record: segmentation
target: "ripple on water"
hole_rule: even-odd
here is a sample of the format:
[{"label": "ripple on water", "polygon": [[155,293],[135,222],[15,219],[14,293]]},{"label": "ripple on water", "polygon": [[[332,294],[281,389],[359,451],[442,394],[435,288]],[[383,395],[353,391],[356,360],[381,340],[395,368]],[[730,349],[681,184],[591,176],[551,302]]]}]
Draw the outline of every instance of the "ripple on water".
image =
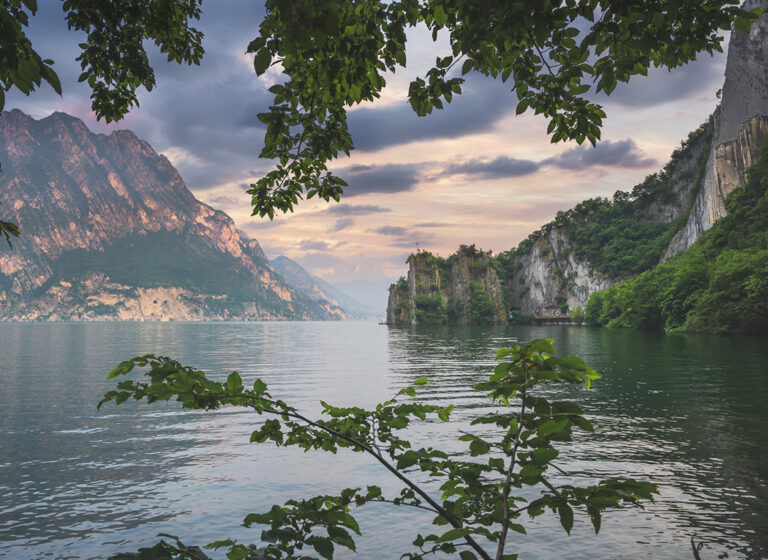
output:
[{"label": "ripple on water", "polygon": [[[237,369],[247,384],[263,377],[273,394],[314,415],[320,411],[319,399],[340,405],[371,406],[421,377],[431,379],[420,391],[420,398],[456,406],[454,423],[429,422],[412,427],[413,438],[460,454],[466,446],[455,438],[458,429],[491,435],[468,423],[474,415],[495,409],[470,388],[493,368],[496,348],[542,336],[552,337],[560,353],[581,355],[605,376],[589,392],[559,385],[545,390],[549,399],[578,399],[597,428],[593,435],[577,434],[573,443],[562,449],[559,480],[587,483],[603,477],[628,476],[656,481],[662,493],[653,505],[607,513],[598,537],[581,514],[570,538],[564,535],[556,520],[543,516],[527,523],[529,536],[516,536],[510,548],[523,558],[666,559],[690,558],[690,536],[704,543],[707,558],[768,558],[768,492],[768,408],[767,351],[761,341],[555,327],[392,329],[364,323],[224,323],[204,324],[0,325],[0,372],[4,388],[0,396],[0,558],[102,558],[109,552],[132,550],[155,541],[157,532],[175,533],[198,544],[226,536],[254,542],[260,531],[238,525],[246,513],[265,509],[290,497],[312,495],[375,482],[394,493],[398,485],[359,454],[341,453],[337,457],[247,444],[257,419],[253,413],[227,409],[208,414],[180,410],[175,403],[109,405],[96,413],[95,405],[110,386],[104,375],[116,362],[148,351],[168,355],[222,378]],[[429,520],[417,512],[387,509],[377,504],[359,513],[366,536],[358,542],[361,558],[395,558],[393,551],[407,551],[414,532],[429,530]]]}]

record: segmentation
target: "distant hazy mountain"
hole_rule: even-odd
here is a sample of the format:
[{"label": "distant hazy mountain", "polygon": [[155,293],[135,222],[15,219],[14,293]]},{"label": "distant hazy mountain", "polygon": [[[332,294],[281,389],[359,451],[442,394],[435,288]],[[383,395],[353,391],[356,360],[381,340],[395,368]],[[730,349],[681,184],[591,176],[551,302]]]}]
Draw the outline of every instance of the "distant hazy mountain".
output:
[{"label": "distant hazy mountain", "polygon": [[325,280],[313,275],[293,260],[284,256],[280,256],[270,261],[273,267],[285,280],[291,286],[303,292],[311,298],[320,301],[324,301],[331,305],[340,306],[349,317],[360,319],[372,319],[382,317],[382,313],[356,300]]},{"label": "distant hazy mountain", "polygon": [[196,200],[170,162],[126,129],[107,135],[91,133],[81,120],[59,112],[38,121],[17,110],[0,114],[0,217],[20,225],[21,235],[11,247],[0,248],[0,320],[193,320],[222,319],[344,319],[341,309],[324,301],[312,299],[292,287],[275,273],[257,242],[241,236],[230,217]]},{"label": "distant hazy mountain", "polygon": [[382,278],[378,280],[366,280],[360,279],[347,282],[336,282],[335,286],[352,297],[375,309],[383,317],[387,308],[389,287],[395,279]]}]

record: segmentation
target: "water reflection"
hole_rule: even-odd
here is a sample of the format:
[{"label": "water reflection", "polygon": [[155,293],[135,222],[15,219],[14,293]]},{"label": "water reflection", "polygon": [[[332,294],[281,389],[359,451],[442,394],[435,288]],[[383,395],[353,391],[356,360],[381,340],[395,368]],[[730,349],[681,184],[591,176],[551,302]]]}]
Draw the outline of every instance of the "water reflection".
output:
[{"label": "water reflection", "polygon": [[[172,532],[201,544],[225,535],[253,541],[259,532],[238,527],[241,517],[291,497],[312,495],[376,481],[395,492],[398,486],[362,456],[343,452],[339,458],[247,444],[255,419],[250,413],[227,409],[214,414],[185,413],[172,404],[148,407],[131,403],[97,412],[94,405],[110,386],[104,374],[120,360],[146,352],[164,353],[219,377],[238,369],[247,383],[261,376],[275,394],[314,414],[320,398],[341,405],[373,405],[421,376],[433,380],[420,394],[426,399],[457,403],[456,424],[428,423],[414,430],[413,436],[458,452],[464,448],[453,437],[487,402],[470,387],[489,373],[497,347],[544,336],[555,338],[558,352],[580,355],[605,375],[589,392],[568,386],[549,389],[551,397],[578,399],[593,417],[598,431],[590,437],[580,437],[563,452],[563,467],[576,477],[629,475],[653,480],[661,486],[662,498],[645,509],[609,513],[597,538],[583,518],[568,539],[554,520],[539,518],[514,548],[524,558],[689,558],[691,535],[708,543],[705,557],[768,558],[768,485],[766,349],[760,340],[556,327],[487,327],[390,329],[369,323],[196,323],[192,324],[106,324],[0,325],[0,526],[0,557],[98,558],[153,542],[157,532]],[[428,528],[429,519],[415,513],[373,507],[362,514],[362,525],[370,535],[360,542],[360,558],[397,557],[389,552],[405,549],[418,527]]]}]

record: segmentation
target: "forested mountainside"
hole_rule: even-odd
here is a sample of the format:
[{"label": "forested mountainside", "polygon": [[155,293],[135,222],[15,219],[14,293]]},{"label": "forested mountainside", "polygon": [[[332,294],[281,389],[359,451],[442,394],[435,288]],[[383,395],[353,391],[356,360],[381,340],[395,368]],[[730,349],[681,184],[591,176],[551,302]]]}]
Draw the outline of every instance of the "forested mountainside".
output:
[{"label": "forested mountainside", "polygon": [[[514,249],[494,255],[466,246],[445,260],[423,251],[408,258],[409,274],[390,289],[388,322],[392,324],[439,323],[480,324],[537,319],[552,322],[570,322],[572,314],[577,321],[591,293],[610,286],[619,280],[647,270],[660,262],[673,236],[684,224],[703,182],[706,161],[713,126],[711,118],[689,136],[662,171],[648,177],[629,192],[617,191],[612,199],[596,198],[585,201],[568,211],[558,213],[556,218],[532,234]],[[423,279],[431,275],[429,263],[434,261],[444,269],[461,258],[478,258],[480,254],[493,275],[472,277],[467,285],[475,281],[474,290],[452,285],[453,275],[443,274],[439,289]],[[470,310],[461,315],[448,312],[456,305]],[[473,312],[478,306],[496,311]],[[434,309],[446,310],[442,314],[429,313]]]},{"label": "forested mountainside", "polygon": [[750,169],[746,185],[733,191],[726,199],[725,207],[727,214],[701,235],[691,247],[652,269],[591,296],[586,308],[587,324],[648,329],[724,333],[768,333],[768,145],[766,145],[757,164]]},{"label": "forested mountainside", "polygon": [[[498,277],[498,284],[489,286],[487,297],[489,304],[497,304],[491,293],[500,292],[505,321],[534,320],[552,322],[581,321],[590,295],[647,271],[693,245],[700,236],[727,213],[726,200],[729,194],[746,181],[746,170],[758,159],[760,148],[768,138],[768,51],[768,16],[763,15],[753,26],[750,34],[732,31],[721,103],[707,122],[690,134],[663,169],[628,191],[617,191],[611,199],[596,198],[585,201],[568,211],[558,213],[555,219],[532,234],[515,248],[496,255],[485,254]],[[426,305],[434,309],[438,295],[444,307],[450,304],[454,286],[443,284],[439,294],[417,282],[421,260],[409,258],[409,276],[391,287],[388,320],[391,324],[415,324],[429,322],[454,322],[451,314],[426,314]],[[487,314],[470,316],[470,322],[499,322]],[[460,305],[469,305],[466,292]],[[604,316],[608,323],[616,317]]]},{"label": "forested mountainside", "polygon": [[82,121],[60,112],[38,121],[16,110],[0,114],[0,200],[3,219],[20,224],[21,236],[13,241],[13,247],[0,250],[0,320],[189,320],[222,319],[332,319],[345,317],[340,307],[312,299],[292,288],[275,272],[257,242],[243,237],[227,215],[200,202],[192,195],[170,162],[127,129],[107,135],[91,133]]}]

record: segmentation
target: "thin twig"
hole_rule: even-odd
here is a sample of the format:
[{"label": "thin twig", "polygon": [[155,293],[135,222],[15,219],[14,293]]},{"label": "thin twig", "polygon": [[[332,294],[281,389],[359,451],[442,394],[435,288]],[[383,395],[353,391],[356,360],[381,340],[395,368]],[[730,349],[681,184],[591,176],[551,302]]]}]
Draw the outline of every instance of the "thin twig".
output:
[{"label": "thin twig", "polygon": [[520,437],[522,432],[526,407],[526,391],[525,384],[527,383],[529,370],[527,363],[525,363],[525,377],[521,394],[521,410],[519,416],[519,423],[517,432],[515,436],[515,443],[510,455],[510,464],[507,470],[505,482],[503,489],[502,497],[503,519],[496,556],[496,560],[502,560],[508,528],[511,519],[508,501],[509,497],[512,476],[516,462],[517,453],[520,443]]},{"label": "thin twig", "polygon": [[[417,485],[393,466],[370,446],[340,432],[311,420],[292,410],[288,411],[280,411],[264,408],[263,412],[295,418],[304,422],[311,426],[326,432],[355,446],[371,455],[388,470],[414,491],[433,507],[436,513],[447,520],[455,528],[459,528],[463,525]],[[485,560],[492,560],[486,551],[469,535],[464,535],[464,540]],[[253,403],[248,404],[255,409]]]}]

